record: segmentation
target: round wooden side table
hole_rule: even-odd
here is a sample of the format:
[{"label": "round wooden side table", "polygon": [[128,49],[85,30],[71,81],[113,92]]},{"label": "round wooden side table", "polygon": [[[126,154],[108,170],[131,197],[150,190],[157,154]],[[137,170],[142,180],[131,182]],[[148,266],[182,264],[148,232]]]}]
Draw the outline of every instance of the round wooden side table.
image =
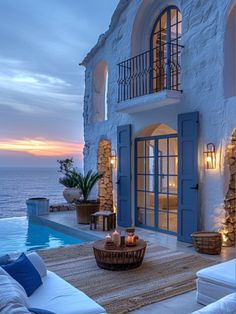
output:
[{"label": "round wooden side table", "polygon": [[99,240],[94,243],[93,248],[96,261],[98,266],[101,268],[109,270],[127,270],[139,267],[142,263],[144,256],[147,244],[144,240],[138,240],[136,246],[128,247],[127,246],[123,247],[118,247],[114,249],[107,249],[104,247],[105,243],[105,240]]}]

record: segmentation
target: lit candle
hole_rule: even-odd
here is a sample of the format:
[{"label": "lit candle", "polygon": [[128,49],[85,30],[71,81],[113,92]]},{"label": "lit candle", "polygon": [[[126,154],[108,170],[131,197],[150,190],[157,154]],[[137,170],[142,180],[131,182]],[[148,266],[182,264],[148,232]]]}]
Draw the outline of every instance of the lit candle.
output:
[{"label": "lit candle", "polygon": [[127,243],[129,244],[133,244],[133,235],[128,235],[127,238]]},{"label": "lit candle", "polygon": [[105,238],[105,242],[108,243],[108,242],[112,242],[112,238],[109,233]]},{"label": "lit candle", "polygon": [[115,244],[115,245],[119,246],[120,244],[120,236],[119,232],[118,232],[115,230],[112,235],[112,240]]}]

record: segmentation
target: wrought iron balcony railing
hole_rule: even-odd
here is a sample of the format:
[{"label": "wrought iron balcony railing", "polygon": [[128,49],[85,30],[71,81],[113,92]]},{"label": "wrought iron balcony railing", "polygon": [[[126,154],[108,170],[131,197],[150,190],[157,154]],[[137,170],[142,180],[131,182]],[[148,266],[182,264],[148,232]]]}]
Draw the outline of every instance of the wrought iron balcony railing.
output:
[{"label": "wrought iron balcony railing", "polygon": [[173,43],[165,43],[153,49],[124,61],[118,64],[119,69],[118,90],[118,102],[153,93],[165,90],[170,90],[181,91],[181,80],[180,76],[181,70],[181,51],[183,46]]}]

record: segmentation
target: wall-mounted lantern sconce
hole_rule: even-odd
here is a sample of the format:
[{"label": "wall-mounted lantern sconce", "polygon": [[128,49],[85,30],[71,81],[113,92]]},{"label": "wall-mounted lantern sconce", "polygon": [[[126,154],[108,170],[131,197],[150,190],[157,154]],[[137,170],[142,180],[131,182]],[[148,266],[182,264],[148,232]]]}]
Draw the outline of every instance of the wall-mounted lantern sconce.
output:
[{"label": "wall-mounted lantern sconce", "polygon": [[111,153],[110,164],[111,162],[112,168],[116,169],[117,165],[117,159],[116,150],[112,150]]},{"label": "wall-mounted lantern sconce", "polygon": [[205,169],[215,169],[216,167],[216,156],[215,145],[212,143],[208,143],[207,145],[207,149],[204,153],[205,165]]}]

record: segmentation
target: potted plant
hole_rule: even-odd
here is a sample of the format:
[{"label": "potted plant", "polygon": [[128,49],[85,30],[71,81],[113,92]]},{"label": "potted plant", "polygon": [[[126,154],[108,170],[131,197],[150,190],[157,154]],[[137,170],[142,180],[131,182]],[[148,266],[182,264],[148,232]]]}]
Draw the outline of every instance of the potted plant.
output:
[{"label": "potted plant", "polygon": [[59,178],[59,183],[65,186],[65,188],[63,192],[63,195],[65,199],[68,203],[74,203],[78,201],[80,199],[81,193],[80,189],[77,187],[78,183],[78,173],[74,166],[73,158],[70,158],[62,160],[58,160],[59,166],[60,164],[60,168],[59,172],[63,174],[63,177]]},{"label": "potted plant", "polygon": [[81,224],[86,224],[90,223],[90,219],[91,215],[92,214],[99,210],[100,202],[97,200],[90,200],[88,199],[93,187],[94,187],[97,182],[103,177],[103,173],[93,172],[90,170],[86,173],[88,174],[82,175],[80,172],[78,175],[78,184],[77,186],[80,190],[82,195],[82,199],[79,200],[76,204],[76,206],[77,222]]}]

